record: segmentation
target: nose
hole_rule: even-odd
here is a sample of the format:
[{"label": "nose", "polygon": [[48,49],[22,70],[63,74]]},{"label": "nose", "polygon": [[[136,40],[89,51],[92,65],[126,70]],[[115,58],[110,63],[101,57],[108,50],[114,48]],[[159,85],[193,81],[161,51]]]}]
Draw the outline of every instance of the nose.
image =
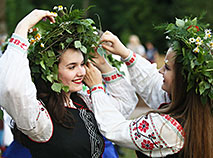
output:
[{"label": "nose", "polygon": [[86,70],[85,70],[84,66],[79,66],[77,74],[79,76],[84,76],[86,74]]},{"label": "nose", "polygon": [[164,64],[159,70],[159,72],[160,74],[164,74],[165,68]]}]

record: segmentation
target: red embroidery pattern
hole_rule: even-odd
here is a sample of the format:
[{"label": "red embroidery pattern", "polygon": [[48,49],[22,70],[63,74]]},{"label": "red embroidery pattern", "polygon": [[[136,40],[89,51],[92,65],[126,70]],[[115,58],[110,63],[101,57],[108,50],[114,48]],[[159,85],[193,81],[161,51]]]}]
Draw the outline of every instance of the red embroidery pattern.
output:
[{"label": "red embroidery pattern", "polygon": [[100,86],[96,87],[95,87],[91,89],[91,93],[92,92],[96,90],[104,90],[104,88]]},{"label": "red embroidery pattern", "polygon": [[144,120],[140,123],[139,122],[139,126],[134,128],[133,130],[137,130],[138,129],[142,132],[146,133],[146,132],[149,128],[149,123]]},{"label": "red embroidery pattern", "polygon": [[155,135],[155,134],[152,129],[151,129],[148,121],[148,117],[146,116],[144,117],[142,117],[134,121],[130,124],[130,132],[131,138],[133,142],[141,151],[148,150],[150,151],[150,155],[152,150],[155,148],[162,148],[163,146],[161,145],[159,140],[155,140],[158,138]]},{"label": "red embroidery pattern", "polygon": [[108,82],[115,80],[123,75],[119,74],[114,74],[111,76],[103,77],[104,80]]},{"label": "red embroidery pattern", "polygon": [[147,140],[144,139],[142,143],[141,141],[141,145],[143,149],[144,148],[148,150],[153,150],[154,146],[154,145],[151,141]]},{"label": "red embroidery pattern", "polygon": [[161,115],[167,120],[180,132],[182,136],[185,136],[185,133],[182,126],[180,125],[178,121],[177,121],[173,118],[168,115]]},{"label": "red embroidery pattern", "polygon": [[129,60],[125,62],[127,66],[130,66],[133,62],[134,64],[134,62],[136,59],[136,54],[134,52],[133,55]]},{"label": "red embroidery pattern", "polygon": [[[162,139],[160,135],[156,129],[155,125],[154,124],[151,116],[150,115],[150,119],[153,127],[155,131],[158,136],[158,137],[164,145],[168,148],[169,148],[171,147],[168,147],[167,143]],[[172,147],[171,150],[172,148],[172,150],[174,154],[174,149]],[[162,145],[162,147],[163,147],[163,146]]]},{"label": "red embroidery pattern", "polygon": [[15,44],[15,45],[20,47],[21,49],[26,50],[28,49],[26,48],[28,48],[26,44],[21,42],[19,39],[11,38],[9,42]]}]

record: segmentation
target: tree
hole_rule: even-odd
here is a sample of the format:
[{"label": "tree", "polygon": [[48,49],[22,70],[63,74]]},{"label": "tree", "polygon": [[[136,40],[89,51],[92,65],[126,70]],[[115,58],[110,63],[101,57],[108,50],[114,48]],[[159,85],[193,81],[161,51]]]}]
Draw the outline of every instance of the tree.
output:
[{"label": "tree", "polygon": [[6,34],[7,32],[6,28],[6,24],[5,9],[6,8],[5,3],[6,3],[5,0],[0,0],[0,5],[1,3],[0,8],[0,34]]}]

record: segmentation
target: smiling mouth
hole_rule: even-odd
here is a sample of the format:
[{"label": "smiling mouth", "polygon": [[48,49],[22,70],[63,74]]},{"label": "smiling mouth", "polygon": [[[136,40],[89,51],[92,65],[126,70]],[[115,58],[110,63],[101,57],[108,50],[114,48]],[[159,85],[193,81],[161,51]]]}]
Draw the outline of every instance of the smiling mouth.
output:
[{"label": "smiling mouth", "polygon": [[81,84],[82,82],[82,80],[74,80],[73,83],[77,84]]}]

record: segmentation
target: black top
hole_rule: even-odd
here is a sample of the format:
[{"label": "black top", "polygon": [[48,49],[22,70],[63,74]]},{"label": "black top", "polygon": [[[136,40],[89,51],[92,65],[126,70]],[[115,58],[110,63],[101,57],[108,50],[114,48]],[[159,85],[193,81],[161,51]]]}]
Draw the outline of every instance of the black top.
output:
[{"label": "black top", "polygon": [[24,136],[24,141],[27,148],[29,148],[33,158],[100,158],[104,150],[104,140],[97,127],[97,124],[94,115],[87,107],[83,100],[75,94],[72,97],[73,104],[79,109],[67,108],[72,114],[75,121],[74,128],[70,129],[64,127],[56,123],[52,118],[54,128],[53,135],[49,141],[45,143],[38,143],[31,140],[26,136]]}]

